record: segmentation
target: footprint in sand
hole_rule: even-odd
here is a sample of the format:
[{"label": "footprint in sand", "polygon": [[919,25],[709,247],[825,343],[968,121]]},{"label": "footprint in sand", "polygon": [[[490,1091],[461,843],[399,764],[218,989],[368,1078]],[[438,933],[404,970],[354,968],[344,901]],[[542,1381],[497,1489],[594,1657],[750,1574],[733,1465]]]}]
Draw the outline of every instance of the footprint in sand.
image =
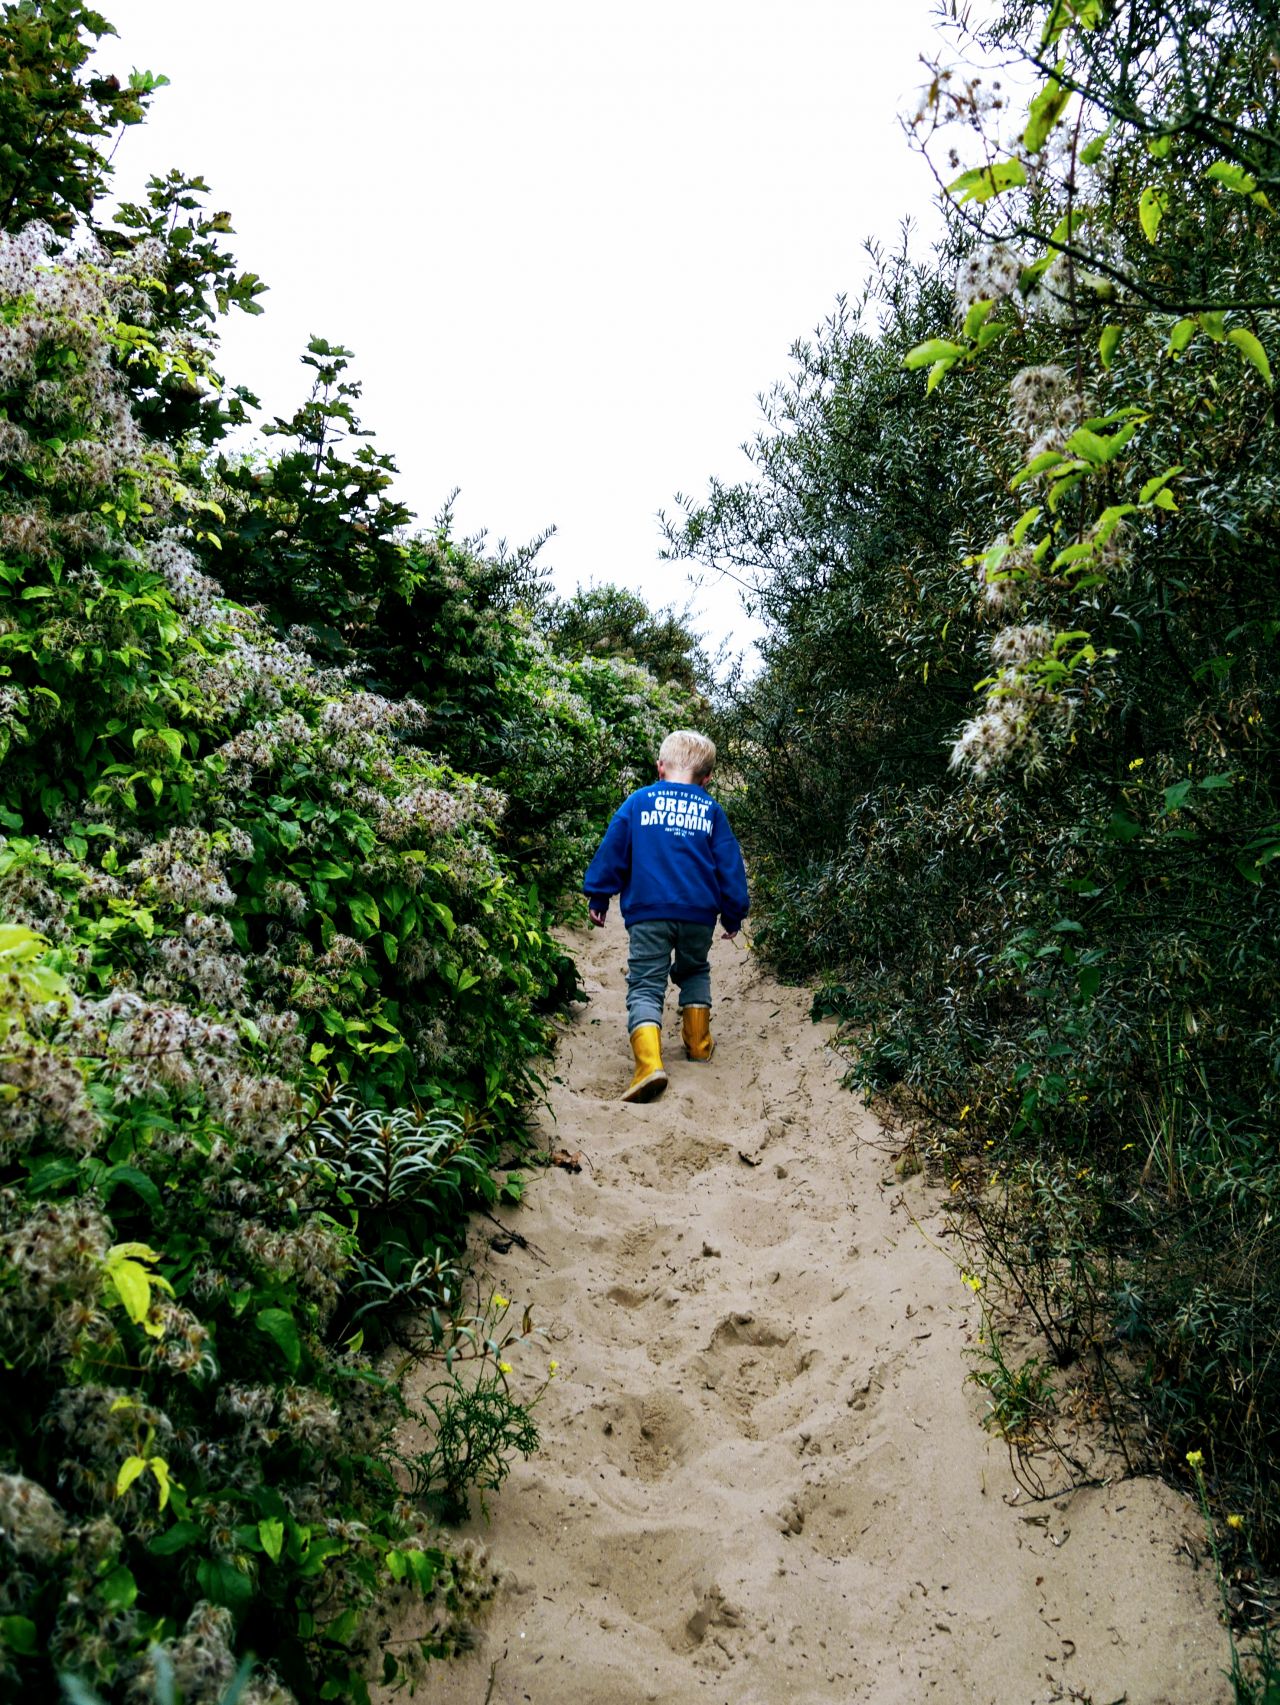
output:
[{"label": "footprint in sand", "polygon": [[594,1413],[602,1418],[601,1431],[604,1457],[621,1473],[649,1482],[657,1481],[687,1460],[697,1437],[691,1410],[671,1392],[661,1391],[641,1395],[632,1395],[596,1406]]},{"label": "footprint in sand", "polygon": [[[697,1649],[713,1630],[741,1628],[744,1620],[742,1612],[727,1601],[720,1587],[713,1583],[701,1592],[696,1609],[683,1625],[668,1641],[673,1650],[687,1652]],[[722,1649],[728,1650],[721,1640]]]},{"label": "footprint in sand", "polygon": [[796,1492],[780,1514],[783,1531],[800,1536],[821,1555],[834,1561],[856,1554],[865,1558],[884,1554],[885,1547],[892,1548],[895,1527],[900,1522],[901,1492],[910,1480],[912,1465],[902,1461],[889,1441],[883,1439],[871,1448],[849,1454]]},{"label": "footprint in sand", "polygon": [[716,1327],[706,1352],[694,1362],[694,1370],[701,1378],[704,1388],[714,1393],[732,1425],[745,1438],[761,1436],[755,1411],[794,1381],[807,1367],[809,1359],[796,1343],[793,1327],[744,1313],[727,1315]]}]

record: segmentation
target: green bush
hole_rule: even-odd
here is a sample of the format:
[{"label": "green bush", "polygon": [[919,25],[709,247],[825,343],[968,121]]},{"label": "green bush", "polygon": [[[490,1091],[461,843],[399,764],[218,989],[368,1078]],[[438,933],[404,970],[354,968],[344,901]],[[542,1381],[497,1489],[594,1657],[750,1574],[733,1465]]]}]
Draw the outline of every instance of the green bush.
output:
[{"label": "green bush", "polygon": [[1280,170],[1272,33],[1262,10],[1233,4],[1146,5],[1010,4],[960,49],[1033,67],[1038,89],[1013,141],[985,78],[940,63],[914,128],[947,183],[948,235],[930,266],[880,257],[867,300],[794,349],[794,376],[770,395],[749,481],[712,489],[670,524],[670,550],[742,578],[768,629],[761,675],[733,685],[720,707],[723,741],[743,788],[736,809],[761,900],[757,940],[784,972],[818,980],[817,1008],[838,1015],[857,1046],[852,1083],[896,1100],[937,1137],[939,1157],[969,1186],[976,1262],[1038,1308],[1055,1359],[1083,1357],[1126,1415],[1150,1420],[1132,1447],[1182,1473],[1186,1448],[1203,1449],[1215,1491],[1273,1548],[1279,1527],[1280,1371],[1265,1327],[1276,1307],[1274,1132],[1280,1112],[1280,922],[1276,889],[1277,451],[1271,365],[1280,306],[1275,190]]},{"label": "green bush", "polygon": [[[318,389],[300,416],[234,461],[219,446],[248,400],[213,380],[217,311],[257,308],[258,280],[235,272],[199,181],[170,175],[105,229],[91,219],[110,166],[97,147],[112,101],[80,79],[86,42],[109,28],[97,15],[63,1],[4,7],[6,159],[29,130],[28,83],[69,116],[11,187],[0,248],[0,1350],[12,1390],[0,1426],[0,1686],[51,1698],[59,1671],[115,1701],[173,1682],[187,1705],[218,1699],[247,1651],[263,1660],[242,1700],[366,1698],[388,1604],[409,1593],[430,1605],[427,1635],[384,1666],[390,1678],[456,1647],[493,1581],[477,1554],[452,1549],[432,1518],[501,1483],[510,1453],[535,1448],[536,1428],[501,1359],[535,1330],[526,1312],[466,1294],[460,1256],[467,1210],[498,1198],[502,1163],[522,1143],[554,1007],[575,992],[576,974],[550,936],[565,881],[685,700],[630,664],[563,658],[534,630],[532,553],[489,558],[438,528],[422,537],[387,492],[391,462],[327,443],[336,420],[357,431],[345,351],[313,344]],[[426,1360],[432,1396],[415,1410],[400,1373]],[[156,80],[142,80],[115,116],[140,116]],[[401,1444],[406,1425],[429,1441],[413,1462]]]}]

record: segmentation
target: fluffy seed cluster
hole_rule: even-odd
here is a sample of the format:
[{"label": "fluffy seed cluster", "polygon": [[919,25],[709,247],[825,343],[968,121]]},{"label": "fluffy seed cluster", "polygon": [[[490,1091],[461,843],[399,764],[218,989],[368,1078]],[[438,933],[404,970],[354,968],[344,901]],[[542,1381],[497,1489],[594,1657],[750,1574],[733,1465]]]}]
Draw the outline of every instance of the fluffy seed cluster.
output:
[{"label": "fluffy seed cluster", "polygon": [[998,302],[1016,295],[1024,264],[1020,256],[1006,243],[996,243],[973,251],[959,264],[955,284],[955,298],[957,313],[962,319],[977,302],[988,301]]},{"label": "fluffy seed cluster", "polygon": [[43,1487],[19,1474],[0,1474],[0,1544],[6,1545],[20,1558],[44,1558],[56,1554],[61,1547],[69,1524],[58,1504]]},{"label": "fluffy seed cluster", "polygon": [[1044,725],[1047,718],[1057,725],[1070,718],[1069,706],[1044,688],[1033,676],[1016,667],[1003,669],[994,685],[989,689],[985,709],[965,724],[951,751],[950,767],[966,771],[979,781],[1016,760],[1028,773],[1044,766]]},{"label": "fluffy seed cluster", "polygon": [[127,256],[118,263],[92,240],[64,253],[50,228],[35,221],[17,232],[0,233],[0,304],[25,310],[0,320],[0,390],[21,394],[21,420],[11,406],[0,441],[0,466],[29,463],[34,449],[44,459],[49,441],[58,441],[57,484],[70,506],[69,514],[29,507],[0,515],[0,542],[8,549],[38,558],[105,539],[106,534],[93,505],[125,475],[134,481],[157,513],[170,502],[164,480],[156,479],[119,365],[115,326],[126,314],[135,326],[149,318],[149,301],[138,281],[152,272],[157,255]]},{"label": "fluffy seed cluster", "polygon": [[1061,451],[1067,440],[1091,411],[1088,399],[1077,392],[1067,372],[1055,363],[1024,368],[1015,375],[1009,386],[1010,418],[1015,433],[1024,441],[1028,462],[1048,450]]},{"label": "fluffy seed cluster", "polygon": [[[159,1672],[157,1654],[163,1653],[168,1662],[177,1694],[187,1705],[216,1705],[225,1697],[238,1665],[235,1649],[236,1625],[231,1611],[200,1600],[193,1609],[179,1635],[152,1650],[133,1683],[129,1698],[137,1705],[148,1705],[157,1695]],[[238,1696],[241,1705],[296,1705],[295,1696],[267,1672],[255,1675]]]}]

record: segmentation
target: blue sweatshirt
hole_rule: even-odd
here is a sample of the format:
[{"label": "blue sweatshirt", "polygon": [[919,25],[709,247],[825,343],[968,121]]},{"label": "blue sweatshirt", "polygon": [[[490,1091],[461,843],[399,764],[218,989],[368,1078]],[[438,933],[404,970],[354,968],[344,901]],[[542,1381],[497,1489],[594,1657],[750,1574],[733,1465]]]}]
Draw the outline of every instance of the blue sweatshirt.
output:
[{"label": "blue sweatshirt", "polygon": [[632,793],[616,811],[584,879],[584,891],[597,911],[606,912],[611,895],[619,892],[625,925],[650,920],[676,920],[714,925],[719,914],[727,931],[736,931],[750,908],[743,857],[723,810],[702,787],[692,783],[658,781]]}]

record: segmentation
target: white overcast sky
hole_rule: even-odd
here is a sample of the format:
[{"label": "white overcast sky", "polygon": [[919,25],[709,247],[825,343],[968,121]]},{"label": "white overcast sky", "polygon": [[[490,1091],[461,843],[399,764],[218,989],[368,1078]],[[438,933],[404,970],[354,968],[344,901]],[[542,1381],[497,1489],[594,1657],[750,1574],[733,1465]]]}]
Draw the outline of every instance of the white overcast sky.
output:
[{"label": "white overcast sky", "polygon": [[[758,394],[787,371],[787,349],[861,281],[867,237],[892,241],[904,214],[931,224],[929,179],[897,124],[924,77],[918,56],[934,46],[933,0],[657,0],[629,8],[590,0],[450,0],[102,0],[120,36],[102,55],[114,68],[146,67],[169,75],[146,125],[126,135],[117,156],[119,191],[135,193],[148,173],[176,166],[206,176],[215,206],[232,212],[236,258],[270,284],[262,317],[233,316],[224,333],[223,370],[258,393],[269,412],[290,412],[305,388],[297,357],[313,332],[355,349],[365,418],[402,469],[401,495],[426,520],[456,485],[458,530],[521,542],[553,523],[558,534],[545,551],[560,588],[613,579],[659,603],[688,597],[687,569],[658,561],[656,514],[679,491],[700,495],[710,474],[739,479],[748,469],[739,447],[759,422]],[[724,583],[696,594],[705,632],[745,645],[751,636],[732,588]]]}]

